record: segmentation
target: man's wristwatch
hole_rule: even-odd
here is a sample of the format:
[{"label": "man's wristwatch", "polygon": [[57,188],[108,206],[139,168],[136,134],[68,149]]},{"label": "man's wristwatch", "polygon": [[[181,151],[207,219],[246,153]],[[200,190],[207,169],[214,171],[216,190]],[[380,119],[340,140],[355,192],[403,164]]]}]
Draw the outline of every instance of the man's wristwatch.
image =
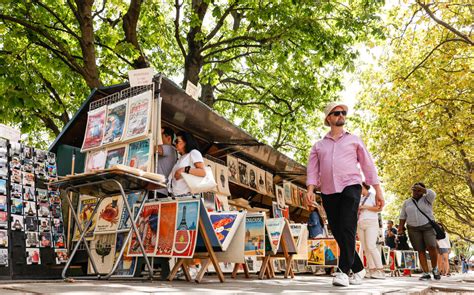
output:
[{"label": "man's wristwatch", "polygon": [[184,170],[185,173],[189,173],[189,172],[191,168],[190,166],[186,166]]}]

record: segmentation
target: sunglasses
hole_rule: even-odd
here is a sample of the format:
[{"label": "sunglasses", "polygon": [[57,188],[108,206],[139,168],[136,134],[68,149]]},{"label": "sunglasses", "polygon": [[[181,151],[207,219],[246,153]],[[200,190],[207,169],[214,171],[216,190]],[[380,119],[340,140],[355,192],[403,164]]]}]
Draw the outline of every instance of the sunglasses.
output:
[{"label": "sunglasses", "polygon": [[344,116],[348,115],[347,114],[347,112],[345,111],[334,111],[336,112],[332,112],[328,115],[340,116],[342,114]]}]

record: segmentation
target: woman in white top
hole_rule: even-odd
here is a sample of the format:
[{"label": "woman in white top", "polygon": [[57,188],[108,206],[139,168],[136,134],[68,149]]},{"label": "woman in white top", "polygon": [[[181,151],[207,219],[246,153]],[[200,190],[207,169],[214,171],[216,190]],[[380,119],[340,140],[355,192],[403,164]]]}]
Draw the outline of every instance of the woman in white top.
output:
[{"label": "woman in white top", "polygon": [[168,186],[171,193],[175,196],[183,196],[191,194],[190,189],[180,174],[187,173],[196,176],[204,177],[206,175],[203,158],[199,151],[197,142],[191,134],[183,131],[177,133],[175,142],[175,146],[180,156],[173,168],[168,179],[170,180]]},{"label": "woman in white top", "polygon": [[439,225],[445,230],[446,236],[445,238],[441,240],[437,240],[438,245],[439,249],[438,253],[438,268],[440,272],[441,275],[450,276],[449,257],[450,250],[451,246],[449,239],[449,236],[444,225],[442,223],[438,222]]},{"label": "woman in white top", "polygon": [[377,248],[377,239],[379,232],[378,212],[382,209],[376,205],[375,196],[373,192],[369,192],[370,186],[365,183],[362,183],[362,195],[359,206],[358,231],[358,236],[368,263],[370,277],[376,279],[385,279],[381,257],[381,254]]}]

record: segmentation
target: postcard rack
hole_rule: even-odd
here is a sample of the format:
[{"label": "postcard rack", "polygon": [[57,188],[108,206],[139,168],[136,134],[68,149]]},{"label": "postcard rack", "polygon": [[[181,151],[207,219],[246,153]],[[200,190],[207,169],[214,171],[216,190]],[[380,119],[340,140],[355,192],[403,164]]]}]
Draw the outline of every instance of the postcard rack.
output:
[{"label": "postcard rack", "polygon": [[[102,277],[98,272],[96,265],[85,237],[86,232],[91,225],[94,217],[101,201],[106,197],[114,195],[118,195],[122,196],[129,219],[133,215],[130,206],[127,201],[127,194],[132,192],[141,191],[146,192],[162,188],[165,184],[150,179],[122,171],[112,170],[91,174],[86,174],[71,176],[52,183],[51,186],[55,187],[63,191],[68,204],[72,209],[72,203],[69,192],[74,192],[82,194],[86,194],[97,198],[98,202],[93,211],[90,218],[87,221],[83,229],[75,210],[71,210],[74,222],[78,229],[80,237],[73,250],[70,254],[69,259],[62,272],[62,278],[67,279],[67,272],[80,245],[84,245],[92,266],[95,276],[81,277],[81,279],[108,279],[113,275],[119,264],[126,247],[122,247],[117,260],[108,274]],[[136,235],[143,257],[148,269],[153,269],[149,259],[145,251],[144,245],[137,227],[136,223],[147,198],[143,198],[138,214],[131,223],[131,228],[126,237],[124,244],[126,245],[131,237],[133,231]],[[153,276],[153,271],[147,273],[150,280]]]}]

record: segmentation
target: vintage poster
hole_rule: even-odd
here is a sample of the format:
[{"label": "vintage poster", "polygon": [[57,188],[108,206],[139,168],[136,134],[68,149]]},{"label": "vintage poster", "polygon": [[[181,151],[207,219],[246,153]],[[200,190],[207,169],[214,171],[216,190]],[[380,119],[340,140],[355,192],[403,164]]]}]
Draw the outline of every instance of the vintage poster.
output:
[{"label": "vintage poster", "polygon": [[225,166],[220,164],[216,164],[216,176],[217,188],[220,194],[227,196],[231,195],[230,194],[229,183],[229,171],[228,167]]},{"label": "vintage poster", "polygon": [[152,94],[151,90],[150,90],[130,98],[129,99],[127,115],[127,122],[126,126],[125,139],[129,139],[138,137],[143,136],[147,136],[150,122],[151,112]]},{"label": "vintage poster", "polygon": [[[94,261],[97,268],[98,273],[103,274],[109,273],[113,266],[115,258],[115,242],[116,236],[115,232],[110,234],[96,234],[90,244],[91,257]],[[91,261],[89,260],[88,274],[94,274],[94,272]]]},{"label": "vintage poster", "polygon": [[122,257],[118,257],[123,246],[124,247],[128,248],[128,245],[124,245],[125,240],[127,233],[117,233],[116,242],[116,251],[114,263],[120,258],[120,261],[116,270],[113,276],[116,277],[133,277],[135,272],[136,267],[138,258],[137,257],[133,257],[126,255],[127,251],[124,251]]},{"label": "vintage poster", "polygon": [[298,187],[298,188],[297,192],[300,205],[304,208],[307,209],[306,195],[307,193],[305,189]]},{"label": "vintage poster", "polygon": [[105,166],[104,166],[106,169],[111,167],[115,165],[124,164],[126,148],[126,146],[122,146],[116,148],[108,149],[107,152]]},{"label": "vintage poster", "polygon": [[257,169],[259,169],[255,166],[250,164],[247,164],[248,176],[248,184],[250,188],[256,191],[257,191]]},{"label": "vintage poster", "polygon": [[197,236],[197,230],[200,204],[200,200],[193,200],[187,201],[178,202],[178,207],[176,223],[176,230],[175,239],[173,247],[173,256],[186,258],[185,257],[191,258],[193,256],[195,248]]},{"label": "vintage poster", "polygon": [[40,251],[40,249],[38,248],[26,248],[26,253],[27,257],[26,259],[27,265],[36,264],[41,264]]},{"label": "vintage poster", "polygon": [[246,219],[245,228],[246,226],[245,241],[245,256],[256,256],[261,257],[265,255],[265,214],[247,214]]},{"label": "vintage poster", "polygon": [[107,116],[105,126],[105,130],[102,142],[103,145],[120,141],[122,138],[126,121],[127,105],[128,101],[129,100],[125,99],[112,104],[107,107]]},{"label": "vintage poster", "polygon": [[152,203],[146,203],[141,213],[146,224],[145,229],[145,236],[143,241],[145,249],[147,255],[153,255],[154,253],[158,238],[158,227],[160,216],[160,202],[154,202]]},{"label": "vintage poster", "polygon": [[[81,195],[79,201],[78,209],[77,213],[79,221],[83,230],[88,221],[91,217],[97,203],[97,198],[85,195]],[[88,229],[85,235],[86,240],[92,240],[97,217],[97,213],[93,218],[91,226]],[[76,224],[73,239],[73,241],[77,241],[80,237],[79,230]]]},{"label": "vintage poster", "polygon": [[277,203],[280,208],[284,208],[285,206],[284,190],[282,186],[276,185],[275,184],[276,193],[276,197]]},{"label": "vintage poster", "polygon": [[106,105],[97,109],[88,112],[88,116],[85,133],[84,139],[81,151],[85,151],[90,149],[99,147],[101,144],[104,132],[105,121],[106,113]]},{"label": "vintage poster", "polygon": [[292,195],[291,182],[287,181],[283,181],[283,193],[285,201],[285,204],[291,205],[292,203]]},{"label": "vintage poster", "polygon": [[324,250],[324,240],[308,240],[308,264],[325,265],[325,264],[324,257],[325,259]]},{"label": "vintage poster", "polygon": [[67,249],[55,249],[56,263],[57,264],[67,263],[68,258]]},{"label": "vintage poster", "polygon": [[[136,233],[132,230],[131,242],[128,244],[127,255],[132,256],[142,256],[142,252]],[[144,241],[146,232],[146,223],[142,214],[139,214],[138,218],[136,222],[136,226],[138,230],[142,242]],[[132,210],[135,217],[138,212],[139,212],[140,206],[139,204],[134,204]]]},{"label": "vintage poster", "polygon": [[122,212],[123,208],[123,198],[119,195],[114,196],[103,198],[97,210],[97,221],[94,232],[95,234],[115,232],[117,230]]},{"label": "vintage poster", "polygon": [[324,257],[325,265],[338,265],[338,261],[339,251],[338,246],[336,240],[332,240],[328,239],[329,240],[325,240],[324,251]]},{"label": "vintage poster", "polygon": [[291,192],[292,204],[294,204],[296,206],[301,206],[299,199],[298,192],[298,186],[291,184]]},{"label": "vintage poster", "polygon": [[273,250],[275,254],[276,252],[279,247],[282,233],[284,225],[285,225],[285,219],[283,218],[271,218],[266,220],[266,228],[269,235],[272,250]]},{"label": "vintage poster", "polygon": [[229,181],[233,182],[234,183],[239,183],[239,172],[238,167],[239,167],[238,163],[238,159],[232,156],[227,155],[227,166],[229,170]]},{"label": "vintage poster", "polygon": [[239,159],[238,160],[238,169],[239,181],[241,185],[249,187],[249,164],[246,162]]},{"label": "vintage poster", "polygon": [[225,243],[227,238],[233,239],[229,235],[234,226],[234,224],[238,215],[236,211],[236,213],[225,212],[227,213],[221,212],[210,212],[209,215],[213,228],[219,241],[222,245]]},{"label": "vintage poster", "polygon": [[257,177],[256,175],[257,187],[257,191],[262,194],[267,194],[266,191],[266,187],[265,182],[266,178],[265,174],[265,170],[261,169],[257,169],[256,171]]},{"label": "vintage poster", "polygon": [[205,209],[209,212],[215,211],[216,209],[216,193],[212,192],[203,192],[202,195],[202,197],[204,204]]},{"label": "vintage poster", "polygon": [[[121,219],[120,217],[119,222],[118,230],[123,230],[127,229],[131,227],[131,218],[129,218],[129,214],[124,204],[121,215]],[[127,195],[127,201],[132,212],[133,214],[134,206],[135,204],[139,204],[142,202],[144,193],[140,192],[134,192]],[[137,209],[139,208],[138,206]]]},{"label": "vintage poster", "polygon": [[106,151],[102,149],[101,150],[93,151],[87,153],[87,157],[85,165],[85,172],[90,172],[92,171],[104,169],[106,160]]},{"label": "vintage poster", "polygon": [[404,255],[405,267],[407,269],[416,269],[417,267],[417,262],[416,258],[415,253],[414,251],[404,251],[403,254]]},{"label": "vintage poster", "polygon": [[155,255],[161,257],[171,257],[173,250],[173,246],[175,238],[176,228],[177,202],[162,202],[160,210],[159,230],[158,234],[159,238],[156,247],[155,251]]},{"label": "vintage poster", "polygon": [[272,201],[272,208],[273,218],[279,218],[284,217],[283,214],[282,210],[278,205],[277,203]]},{"label": "vintage poster", "polygon": [[127,160],[126,165],[135,168],[140,169],[144,171],[148,171],[150,167],[151,162],[150,157],[150,139],[146,139],[141,141],[130,143],[127,154]]},{"label": "vintage poster", "polygon": [[289,223],[290,231],[296,246],[298,247],[300,239],[300,235],[303,229],[303,225],[299,223],[291,223],[290,225]]}]

